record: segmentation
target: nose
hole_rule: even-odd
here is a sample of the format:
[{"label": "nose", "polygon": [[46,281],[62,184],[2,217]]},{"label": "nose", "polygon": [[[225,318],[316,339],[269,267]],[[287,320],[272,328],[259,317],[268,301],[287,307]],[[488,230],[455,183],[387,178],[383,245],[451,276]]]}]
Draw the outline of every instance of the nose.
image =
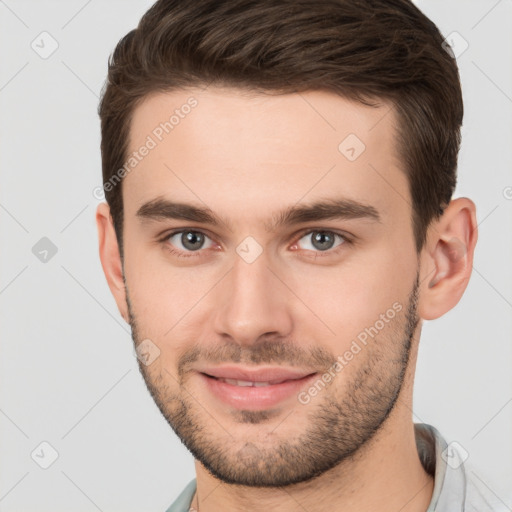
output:
[{"label": "nose", "polygon": [[291,307],[293,295],[275,270],[270,268],[268,259],[264,251],[252,264],[235,254],[233,268],[218,285],[215,300],[217,304],[214,317],[214,326],[216,334],[224,338],[228,337],[241,345],[251,345],[255,343],[261,338],[271,335],[277,337],[289,337],[292,331],[293,325]]}]

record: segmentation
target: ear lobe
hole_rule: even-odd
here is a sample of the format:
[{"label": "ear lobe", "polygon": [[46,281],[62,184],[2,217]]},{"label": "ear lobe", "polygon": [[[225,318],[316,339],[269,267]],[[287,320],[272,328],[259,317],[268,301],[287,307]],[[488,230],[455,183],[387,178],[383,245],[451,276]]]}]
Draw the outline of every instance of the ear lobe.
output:
[{"label": "ear lobe", "polygon": [[98,207],[96,213],[96,220],[98,232],[100,261],[109,287],[118,307],[120,313],[126,322],[129,323],[129,319],[126,298],[126,292],[123,275],[122,263],[117,239],[109,207],[106,203],[101,203]]},{"label": "ear lobe", "polygon": [[423,264],[433,270],[425,281],[419,306],[419,315],[426,320],[431,320],[441,316],[451,309],[458,303],[466,288],[471,275],[474,250],[477,238],[476,208],[473,202],[467,198],[459,198],[451,202],[440,219],[430,227],[427,245],[424,250]]}]

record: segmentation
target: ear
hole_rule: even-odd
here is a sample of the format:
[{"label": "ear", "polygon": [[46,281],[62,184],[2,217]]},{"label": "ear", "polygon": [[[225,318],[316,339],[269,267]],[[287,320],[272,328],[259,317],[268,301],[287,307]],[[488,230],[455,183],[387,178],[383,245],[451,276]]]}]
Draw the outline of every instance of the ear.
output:
[{"label": "ear", "polygon": [[120,313],[126,322],[129,323],[129,319],[126,298],[126,291],[123,278],[123,272],[119,249],[112,218],[109,207],[106,203],[101,203],[97,208],[96,215],[99,243],[99,253],[102,266],[107,282],[117,304]]},{"label": "ear", "polygon": [[431,225],[428,230],[426,243],[421,255],[421,273],[422,277],[421,292],[418,307],[418,315],[425,320],[431,320],[441,316],[450,310],[458,303],[466,288],[471,275],[474,251],[477,240],[476,206],[469,198],[458,198],[450,202],[440,219]]}]

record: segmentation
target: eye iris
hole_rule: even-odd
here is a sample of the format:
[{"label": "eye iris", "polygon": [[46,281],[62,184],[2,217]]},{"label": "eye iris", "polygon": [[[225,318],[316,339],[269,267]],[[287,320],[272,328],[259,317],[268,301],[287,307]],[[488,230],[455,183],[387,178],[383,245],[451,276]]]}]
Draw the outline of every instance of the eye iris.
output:
[{"label": "eye iris", "polygon": [[199,249],[202,245],[204,241],[204,237],[201,233],[195,232],[189,231],[191,232],[184,232],[181,237],[181,241],[184,247],[190,250],[195,250]]},{"label": "eye iris", "polygon": [[[334,242],[334,236],[326,232],[314,232],[313,235],[313,245],[318,249],[323,251],[331,248]],[[324,245],[327,239],[327,247]],[[320,244],[321,245],[317,245],[317,243]]]}]

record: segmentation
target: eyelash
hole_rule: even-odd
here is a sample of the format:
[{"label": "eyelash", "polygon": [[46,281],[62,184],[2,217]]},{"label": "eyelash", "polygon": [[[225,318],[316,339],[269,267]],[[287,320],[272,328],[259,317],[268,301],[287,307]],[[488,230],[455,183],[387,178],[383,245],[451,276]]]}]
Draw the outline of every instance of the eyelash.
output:
[{"label": "eyelash", "polygon": [[[315,251],[315,256],[307,256],[313,259],[317,259],[319,257],[326,257],[336,255],[343,250],[344,246],[348,244],[353,244],[353,240],[345,234],[340,233],[334,230],[317,228],[313,229],[309,228],[302,231],[295,236],[297,236],[296,241],[292,244],[294,245],[306,235],[317,232],[333,234],[333,235],[338,236],[344,241],[333,249],[329,249],[326,251]],[[159,240],[172,255],[181,258],[189,258],[199,256],[202,250],[185,252],[173,248],[167,241],[176,234],[187,232],[199,233],[209,238],[212,238],[202,231],[197,229],[184,229],[182,228],[168,233]]]}]

